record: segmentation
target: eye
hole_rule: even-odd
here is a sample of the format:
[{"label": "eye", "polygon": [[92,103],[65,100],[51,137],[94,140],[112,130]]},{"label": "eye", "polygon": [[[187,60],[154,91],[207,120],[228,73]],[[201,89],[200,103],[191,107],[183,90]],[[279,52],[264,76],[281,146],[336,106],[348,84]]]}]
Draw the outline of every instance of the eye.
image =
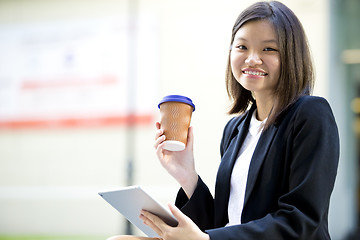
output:
[{"label": "eye", "polygon": [[235,47],[241,50],[246,50],[247,49],[246,46],[242,45],[238,45]]},{"label": "eye", "polygon": [[279,51],[275,49],[270,47],[266,47],[268,48],[264,48],[264,51]]}]

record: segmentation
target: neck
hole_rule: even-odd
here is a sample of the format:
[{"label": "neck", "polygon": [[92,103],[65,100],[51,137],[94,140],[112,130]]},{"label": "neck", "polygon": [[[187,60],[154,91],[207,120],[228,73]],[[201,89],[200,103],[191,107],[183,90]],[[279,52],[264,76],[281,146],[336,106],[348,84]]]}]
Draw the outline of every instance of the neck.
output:
[{"label": "neck", "polygon": [[269,115],[273,107],[274,103],[274,99],[272,98],[256,98],[257,113],[256,118],[261,121],[265,120]]}]

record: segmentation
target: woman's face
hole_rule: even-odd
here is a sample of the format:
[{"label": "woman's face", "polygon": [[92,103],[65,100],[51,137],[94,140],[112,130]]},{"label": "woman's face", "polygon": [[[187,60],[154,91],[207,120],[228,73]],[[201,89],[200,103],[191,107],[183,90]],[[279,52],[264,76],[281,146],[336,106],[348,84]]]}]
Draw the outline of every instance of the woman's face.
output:
[{"label": "woman's face", "polygon": [[230,59],[232,72],[236,80],[246,89],[253,92],[255,98],[262,97],[272,97],[279,80],[280,70],[280,54],[278,50],[278,45],[277,38],[273,25],[265,20],[247,22],[236,32],[231,50]]}]

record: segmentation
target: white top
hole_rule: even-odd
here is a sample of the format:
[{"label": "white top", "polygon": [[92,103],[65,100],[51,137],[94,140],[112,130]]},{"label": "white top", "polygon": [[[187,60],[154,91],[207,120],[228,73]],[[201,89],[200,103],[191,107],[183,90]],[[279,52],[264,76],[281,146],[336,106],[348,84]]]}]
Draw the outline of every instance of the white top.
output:
[{"label": "white top", "polygon": [[262,121],[256,120],[256,112],[255,110],[250,121],[249,131],[239,152],[235,163],[232,172],[230,186],[230,194],[228,206],[228,212],[229,222],[226,226],[241,224],[241,217],[244,201],[246,187],[249,168],[252,156],[263,129],[263,124],[266,120]]}]

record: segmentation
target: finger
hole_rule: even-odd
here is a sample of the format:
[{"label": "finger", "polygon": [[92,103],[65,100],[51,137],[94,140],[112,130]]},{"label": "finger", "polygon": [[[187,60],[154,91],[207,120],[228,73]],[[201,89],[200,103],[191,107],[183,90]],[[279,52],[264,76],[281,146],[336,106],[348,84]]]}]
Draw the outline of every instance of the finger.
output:
[{"label": "finger", "polygon": [[162,129],[158,129],[155,133],[155,140],[159,138],[160,136],[164,134],[164,130]]},{"label": "finger", "polygon": [[158,138],[156,140],[154,144],[154,148],[157,150],[159,150],[159,146],[165,141],[166,137],[167,136],[163,135]]},{"label": "finger", "polygon": [[188,217],[185,214],[180,211],[180,209],[179,209],[173,204],[169,203],[168,206],[171,212],[178,221],[180,224],[180,221],[184,220]]},{"label": "finger", "polygon": [[140,216],[141,220],[143,220],[143,223],[149,227],[156,233],[160,236],[162,235],[162,233],[161,229],[156,226],[152,221],[147,218],[143,216]]},{"label": "finger", "polygon": [[162,220],[162,219],[155,215],[150,212],[146,211],[147,210],[142,210],[141,213],[141,215],[145,216],[147,218],[157,226],[159,227],[168,225]]},{"label": "finger", "polygon": [[145,225],[149,226],[152,229],[160,236],[162,235],[162,231],[160,227],[155,223],[155,218],[158,218],[154,215],[153,216],[154,218],[150,217],[148,212],[142,211],[140,217],[140,219],[142,219]]},{"label": "finger", "polygon": [[156,154],[162,165],[166,168],[164,164],[165,164],[164,162],[165,158],[164,160],[165,155],[169,153],[169,151],[165,149],[164,150],[165,144],[165,142],[163,142],[159,144],[156,149]]}]

